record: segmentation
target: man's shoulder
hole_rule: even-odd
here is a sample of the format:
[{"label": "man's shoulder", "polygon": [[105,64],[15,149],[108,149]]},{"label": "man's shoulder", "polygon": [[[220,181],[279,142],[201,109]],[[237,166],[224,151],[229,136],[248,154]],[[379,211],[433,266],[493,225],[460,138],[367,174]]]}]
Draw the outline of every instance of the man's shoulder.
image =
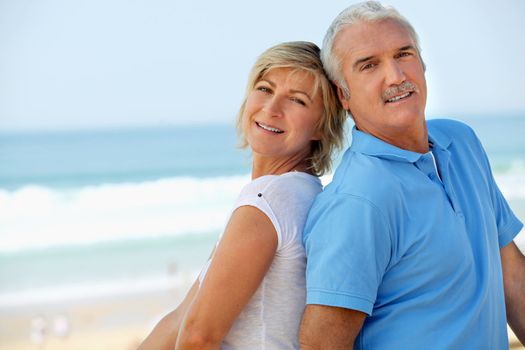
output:
[{"label": "man's shoulder", "polygon": [[360,153],[347,152],[341,163],[336,170],[332,182],[326,186],[324,191],[317,196],[322,200],[324,199],[330,201],[335,197],[339,197],[340,199],[351,198],[354,202],[356,199],[375,204],[383,203],[390,198],[390,194],[403,185],[402,181],[392,169],[392,164],[379,158],[364,155]]},{"label": "man's shoulder", "polygon": [[431,119],[427,121],[428,130],[430,134],[436,134],[437,136],[441,136],[445,138],[470,137],[468,138],[475,136],[473,129],[467,124],[461,121],[453,119]]},{"label": "man's shoulder", "polygon": [[475,153],[484,152],[481,143],[474,130],[467,124],[461,121],[450,119],[433,119],[427,121],[428,130],[430,137],[436,140],[444,146],[453,143],[455,152],[464,153],[466,152],[470,154]]},{"label": "man's shoulder", "polygon": [[430,132],[431,131],[443,132],[451,134],[472,134],[473,132],[472,128],[464,122],[454,119],[444,119],[438,118],[440,119],[430,119],[426,122]]}]

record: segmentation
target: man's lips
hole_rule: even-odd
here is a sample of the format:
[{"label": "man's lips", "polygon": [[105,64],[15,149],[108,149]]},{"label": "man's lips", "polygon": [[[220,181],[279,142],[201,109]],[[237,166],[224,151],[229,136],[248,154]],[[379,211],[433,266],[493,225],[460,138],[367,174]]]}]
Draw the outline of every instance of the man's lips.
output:
[{"label": "man's lips", "polygon": [[382,96],[384,103],[393,103],[408,98],[414,94],[418,92],[417,86],[413,83],[409,81],[405,81],[401,83],[401,84],[389,87],[383,92]]},{"label": "man's lips", "polygon": [[412,95],[414,93],[411,91],[409,92],[407,92],[400,95],[395,96],[386,100],[385,103],[391,103],[399,101],[404,99]]}]

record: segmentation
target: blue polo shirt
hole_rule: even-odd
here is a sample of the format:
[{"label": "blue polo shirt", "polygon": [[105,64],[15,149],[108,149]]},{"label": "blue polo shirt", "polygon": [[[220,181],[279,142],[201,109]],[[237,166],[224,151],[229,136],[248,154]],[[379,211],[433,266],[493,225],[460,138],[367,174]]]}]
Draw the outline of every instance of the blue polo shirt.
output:
[{"label": "blue polo shirt", "polygon": [[369,315],[355,343],[356,349],[503,349],[508,347],[502,273],[499,249],[512,241],[523,225],[514,215],[496,185],[485,152],[473,131],[462,123],[450,120],[432,120],[427,122],[429,139],[438,170],[430,153],[420,154],[398,148],[354,128],[352,145],[346,152],[332,182],[316,199],[310,211],[304,233],[304,239],[307,255],[307,304],[319,304],[359,310]]}]

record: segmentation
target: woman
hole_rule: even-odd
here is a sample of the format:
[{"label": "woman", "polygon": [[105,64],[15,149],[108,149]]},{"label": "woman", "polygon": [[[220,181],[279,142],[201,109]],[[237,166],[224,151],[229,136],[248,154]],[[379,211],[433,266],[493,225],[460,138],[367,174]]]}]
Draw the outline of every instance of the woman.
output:
[{"label": "woman", "polygon": [[319,56],[319,49],[315,44],[306,42],[290,42],[271,47],[260,56],[251,71],[244,101],[238,114],[237,125],[243,145],[251,148],[253,157],[252,182],[244,187],[235,205],[229,221],[207,265],[180,306],[163,319],[143,343],[140,349],[261,349],[298,349],[298,331],[305,304],[305,253],[302,244],[302,230],[309,209],[315,196],[322,188],[318,177],[329,169],[331,152],[342,145],[345,114],[338,101],[335,90],[324,74]]}]

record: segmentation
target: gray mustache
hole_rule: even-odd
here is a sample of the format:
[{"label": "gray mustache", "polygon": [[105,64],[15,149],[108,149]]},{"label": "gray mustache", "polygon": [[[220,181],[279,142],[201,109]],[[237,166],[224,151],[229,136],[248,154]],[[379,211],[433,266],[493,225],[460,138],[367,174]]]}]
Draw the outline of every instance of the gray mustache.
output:
[{"label": "gray mustache", "polygon": [[387,88],[383,93],[382,96],[384,101],[385,101],[397,95],[402,94],[406,92],[419,92],[416,85],[409,81],[405,81],[401,83],[401,84]]}]

